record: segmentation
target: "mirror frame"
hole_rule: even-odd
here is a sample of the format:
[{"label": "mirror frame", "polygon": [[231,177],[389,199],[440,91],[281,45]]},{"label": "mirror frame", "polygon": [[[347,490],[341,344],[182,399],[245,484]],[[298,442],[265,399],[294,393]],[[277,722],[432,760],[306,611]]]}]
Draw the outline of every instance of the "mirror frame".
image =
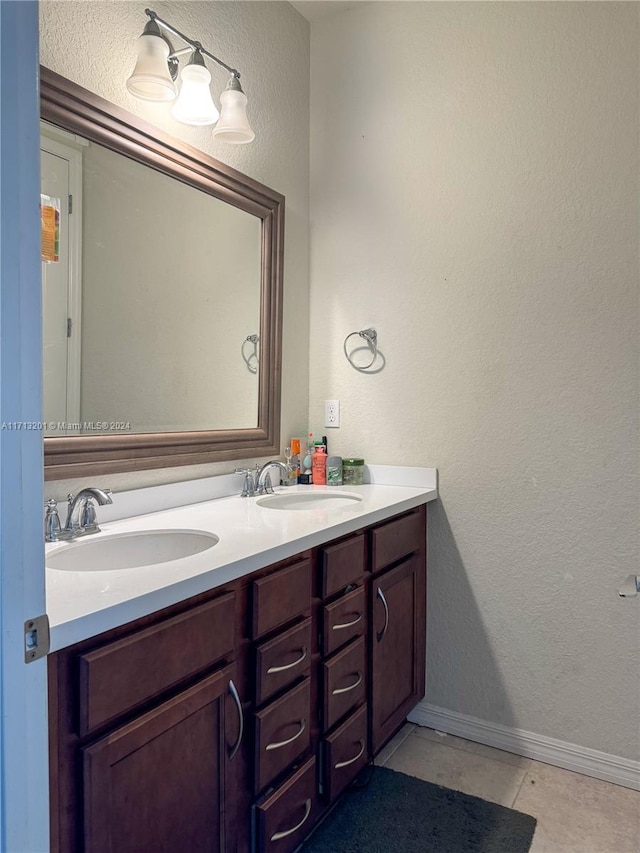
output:
[{"label": "mirror frame", "polygon": [[184,432],[44,437],[44,458],[45,480],[166,467],[200,464],[250,457],[280,454],[281,369],[284,242],[284,196],[166,133],[50,70],[40,66],[40,98],[42,119],[149,166],[260,218],[262,222],[261,255],[260,357],[257,428]]}]

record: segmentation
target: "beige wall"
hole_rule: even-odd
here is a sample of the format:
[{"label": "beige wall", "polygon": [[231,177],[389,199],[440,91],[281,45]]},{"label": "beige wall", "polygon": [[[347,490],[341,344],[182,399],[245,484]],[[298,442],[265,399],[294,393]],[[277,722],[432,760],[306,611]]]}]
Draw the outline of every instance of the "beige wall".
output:
[{"label": "beige wall", "polygon": [[[630,3],[469,3],[375,2],[312,24],[311,426],[321,423],[324,398],[342,401],[342,428],[331,432],[332,449],[380,463],[435,465],[440,471],[441,500],[430,508],[428,670],[428,702],[448,709],[631,758],[639,756],[638,605],[618,598],[620,580],[638,569],[638,5]],[[375,325],[387,365],[378,375],[360,375],[347,364],[341,349],[346,333]]]},{"label": "beige wall", "polygon": [[[130,97],[124,85],[135,61],[135,42],[145,24],[144,4],[90,0],[75,2],[43,0],[40,4],[40,39],[42,64],[286,195],[282,431],[283,447],[289,437],[305,431],[308,405],[308,317],[309,25],[287,2],[162,2],[152,5],[156,12],[241,71],[256,139],[251,145],[235,146],[214,141],[210,129],[189,127],[174,121],[165,105],[149,104]],[[100,479],[115,490],[209,475],[234,468],[232,463],[114,475]],[[47,485],[47,495],[61,497],[78,482],[60,481]],[[226,73],[212,69],[213,88],[220,92],[226,84]]]}]

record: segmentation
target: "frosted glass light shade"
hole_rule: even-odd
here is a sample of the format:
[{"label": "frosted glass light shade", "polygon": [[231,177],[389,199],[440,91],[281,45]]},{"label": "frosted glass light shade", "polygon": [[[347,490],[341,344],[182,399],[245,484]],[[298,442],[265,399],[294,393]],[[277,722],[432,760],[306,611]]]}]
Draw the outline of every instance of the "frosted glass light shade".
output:
[{"label": "frosted glass light shade", "polygon": [[244,144],[253,141],[255,134],[249,124],[246,112],[247,99],[245,94],[237,88],[227,88],[220,94],[221,110],[220,118],[213,131],[214,137],[222,141],[238,144]]},{"label": "frosted glass light shade", "polygon": [[172,109],[173,116],[179,121],[186,124],[200,126],[213,124],[219,119],[219,113],[213,101],[210,89],[211,75],[207,68],[202,65],[190,64],[183,68],[180,75],[181,83],[180,93],[176,102]]},{"label": "frosted glass light shade", "polygon": [[143,34],[137,39],[138,58],[133,72],[126,82],[127,89],[132,94],[140,99],[154,101],[170,101],[176,97],[176,87],[171,77],[167,62],[170,50],[169,45],[161,36],[150,34]]}]

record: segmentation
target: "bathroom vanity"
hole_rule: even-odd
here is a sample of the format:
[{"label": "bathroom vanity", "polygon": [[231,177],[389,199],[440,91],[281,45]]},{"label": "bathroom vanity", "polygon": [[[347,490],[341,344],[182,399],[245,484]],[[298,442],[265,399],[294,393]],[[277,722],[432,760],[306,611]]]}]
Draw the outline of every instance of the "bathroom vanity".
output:
[{"label": "bathroom vanity", "polygon": [[[365,499],[357,510],[314,513],[286,512],[260,508],[251,499],[240,504],[249,516],[262,512],[266,528],[314,529],[314,534],[293,541],[321,541],[260,568],[214,583],[202,580],[212,588],[55,651],[49,656],[51,757],[52,849],[61,853],[131,851],[289,852],[297,848],[323,815],[401,725],[424,694],[426,618],[426,502],[436,496],[435,490],[395,489],[406,497],[374,512]],[[380,492],[394,493],[393,487],[363,486],[361,491],[381,507]],[[90,631],[90,615],[81,630]]]},{"label": "bathroom vanity", "polygon": [[[438,497],[435,470],[368,466],[369,483],[349,489],[298,486],[263,498],[240,498],[238,477],[210,478],[230,487],[213,495],[208,481],[190,482],[120,495],[96,513],[102,532],[47,547],[47,613],[52,633],[49,660],[51,849],[57,853],[290,853],[394,733],[424,694],[426,627],[426,503]],[[131,229],[151,220],[137,209],[144,198],[154,211],[158,200],[193,214],[190,222],[204,225],[203,239],[186,219],[181,253],[175,253],[175,222],[169,219],[170,237],[163,241],[153,220],[154,251],[140,260],[116,242],[110,243],[109,286],[101,286],[102,261],[91,267],[92,243],[73,243],[97,302],[84,290],[81,317],[99,317],[91,348],[99,355],[96,382],[83,382],[96,398],[83,400],[82,411],[90,414],[87,434],[78,434],[64,419],[45,440],[45,478],[100,477],[115,472],[273,456],[279,453],[284,249],[284,196],[42,67],[40,82],[43,151],[56,151],[71,138],[85,153],[66,155],[94,175],[92,163],[105,163],[135,200],[137,215],[125,224],[126,244],[149,245],[146,235]],[[152,328],[170,327],[172,340],[195,339],[196,347],[167,348],[162,334],[143,349],[141,328],[149,325],[149,310],[172,304],[161,293],[174,293],[177,278],[196,289],[180,292],[187,326],[176,329],[176,311],[153,319]],[[183,265],[211,245],[211,234],[228,234],[218,223],[227,221],[234,249],[190,273]],[[253,294],[250,313],[238,312],[238,286],[216,289],[210,269],[225,270],[220,280],[244,282]],[[102,382],[108,375],[129,377],[117,386],[125,395],[111,401]],[[260,342],[259,370],[240,346],[241,341]],[[123,302],[115,307],[100,300],[118,296],[113,284],[116,258]],[[139,283],[153,281],[154,299],[140,297]],[[91,209],[91,187],[82,183],[85,218]],[[117,191],[115,224],[122,223],[122,195]],[[204,346],[209,359],[183,359]],[[209,365],[220,362],[226,369],[215,379]],[[45,382],[45,400],[61,402]],[[238,351],[234,374],[225,355]],[[211,349],[214,342],[222,343],[225,360]],[[81,393],[74,385],[65,412]],[[192,391],[192,408],[185,406],[185,391]],[[118,360],[105,368],[105,351]],[[115,332],[103,320],[118,317]],[[91,365],[83,362],[82,376],[91,376]],[[95,193],[102,214],[105,193]],[[129,336],[119,320],[130,317]],[[225,297],[233,308],[222,314]]]}]

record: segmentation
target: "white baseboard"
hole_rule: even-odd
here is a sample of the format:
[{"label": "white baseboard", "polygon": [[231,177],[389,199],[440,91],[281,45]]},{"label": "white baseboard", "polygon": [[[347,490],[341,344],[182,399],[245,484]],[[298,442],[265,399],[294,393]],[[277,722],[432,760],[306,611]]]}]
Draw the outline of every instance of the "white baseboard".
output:
[{"label": "white baseboard", "polygon": [[523,756],[640,791],[640,761],[635,761],[530,732],[493,723],[421,702],[408,717],[410,722]]}]

